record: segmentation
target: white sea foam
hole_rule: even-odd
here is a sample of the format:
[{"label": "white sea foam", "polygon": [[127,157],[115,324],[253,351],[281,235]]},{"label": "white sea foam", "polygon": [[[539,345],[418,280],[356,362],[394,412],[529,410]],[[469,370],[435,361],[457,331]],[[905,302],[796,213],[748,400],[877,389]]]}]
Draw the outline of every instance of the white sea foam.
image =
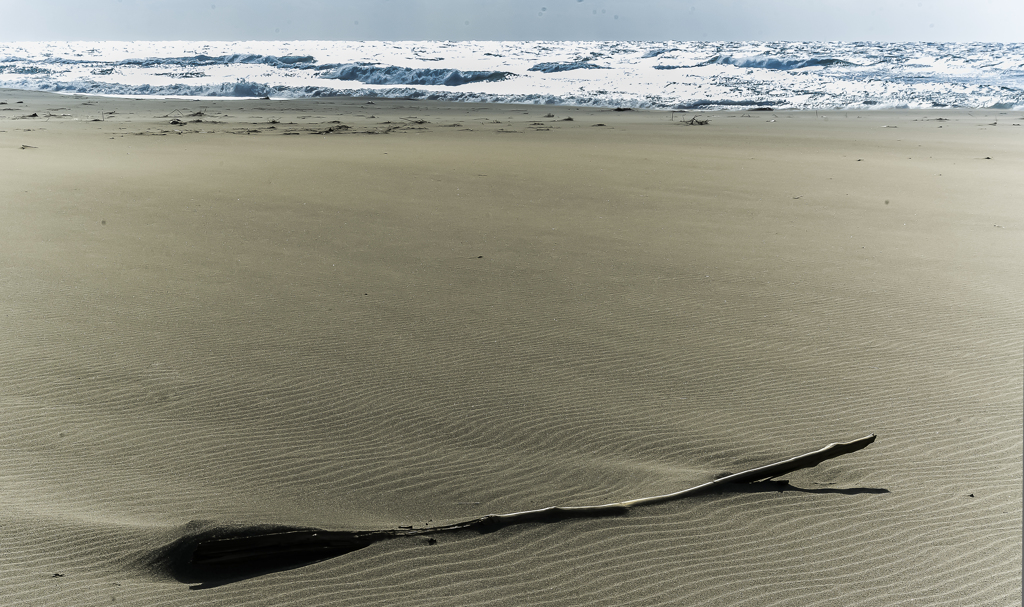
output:
[{"label": "white sea foam", "polygon": [[53,42],[0,44],[0,87],[107,95],[270,97],[277,98],[328,96],[410,97],[445,100],[695,109],[770,107],[784,109],[983,107],[1024,109],[1024,44],[673,42],[362,42],[296,41],[288,42]]}]

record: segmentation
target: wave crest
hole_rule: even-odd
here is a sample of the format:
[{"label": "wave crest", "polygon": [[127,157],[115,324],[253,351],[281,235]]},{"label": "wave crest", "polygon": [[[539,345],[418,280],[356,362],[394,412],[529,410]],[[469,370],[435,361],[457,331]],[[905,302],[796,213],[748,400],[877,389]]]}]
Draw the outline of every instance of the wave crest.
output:
[{"label": "wave crest", "polygon": [[365,84],[382,85],[458,86],[470,83],[503,81],[516,75],[511,73],[500,71],[466,71],[455,69],[410,68],[395,66],[377,66],[357,64],[347,64],[338,66],[329,66],[327,70],[320,74],[320,78],[348,81],[357,81]]}]

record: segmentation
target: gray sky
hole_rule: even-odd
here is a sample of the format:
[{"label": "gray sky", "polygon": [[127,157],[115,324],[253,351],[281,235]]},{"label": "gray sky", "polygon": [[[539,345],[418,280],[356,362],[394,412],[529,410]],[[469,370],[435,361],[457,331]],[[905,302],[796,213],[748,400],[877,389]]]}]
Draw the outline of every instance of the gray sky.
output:
[{"label": "gray sky", "polygon": [[439,0],[0,0],[0,41],[61,40],[274,40],[317,39],[340,40],[718,40],[983,41],[1024,42],[1024,0]]}]

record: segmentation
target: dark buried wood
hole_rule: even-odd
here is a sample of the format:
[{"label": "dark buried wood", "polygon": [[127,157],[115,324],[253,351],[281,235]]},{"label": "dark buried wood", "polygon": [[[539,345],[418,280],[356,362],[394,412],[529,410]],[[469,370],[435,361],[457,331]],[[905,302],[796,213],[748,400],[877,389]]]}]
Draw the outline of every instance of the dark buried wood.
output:
[{"label": "dark buried wood", "polygon": [[371,531],[331,531],[319,529],[276,526],[214,527],[188,534],[158,550],[148,562],[151,567],[168,573],[180,582],[201,584],[193,588],[204,588],[315,563],[361,549],[383,540],[399,537],[428,536],[467,530],[489,533],[511,525],[530,523],[548,523],[573,518],[613,516],[625,514],[633,507],[667,502],[703,494],[730,484],[749,483],[775,478],[797,470],[816,466],[824,461],[866,448],[877,436],[873,434],[847,443],[832,443],[821,449],[767,465],[728,475],[700,485],[674,493],[594,506],[553,507],[505,514],[494,514],[442,526]]}]

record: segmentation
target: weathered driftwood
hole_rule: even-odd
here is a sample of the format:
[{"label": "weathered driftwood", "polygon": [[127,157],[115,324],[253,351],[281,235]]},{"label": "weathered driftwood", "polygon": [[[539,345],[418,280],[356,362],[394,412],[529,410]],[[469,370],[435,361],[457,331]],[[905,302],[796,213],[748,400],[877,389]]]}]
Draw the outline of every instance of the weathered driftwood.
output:
[{"label": "weathered driftwood", "polygon": [[728,484],[749,483],[773,478],[801,469],[813,467],[824,461],[865,448],[877,438],[873,435],[845,443],[833,443],[821,449],[782,461],[722,477],[679,492],[594,506],[553,507],[505,514],[493,514],[443,526],[372,531],[330,531],[312,528],[275,527],[214,528],[184,537],[160,550],[151,561],[151,565],[167,570],[181,582],[199,582],[206,586],[219,584],[310,564],[360,549],[382,540],[399,537],[426,536],[465,530],[476,530],[485,533],[515,524],[552,522],[572,518],[613,516],[627,513],[633,507],[660,503],[699,495]]},{"label": "weathered driftwood", "polygon": [[721,477],[709,482],[674,493],[595,506],[563,507],[549,507],[543,509],[498,515],[490,515],[445,527],[414,530],[411,534],[429,533],[435,530],[461,529],[486,525],[503,525],[578,517],[587,517],[622,514],[632,507],[660,503],[693,496],[708,492],[724,484],[750,483],[773,478],[801,469],[813,467],[824,461],[865,448],[875,440],[876,435],[872,435],[845,443],[833,443],[819,450],[768,465]]}]

